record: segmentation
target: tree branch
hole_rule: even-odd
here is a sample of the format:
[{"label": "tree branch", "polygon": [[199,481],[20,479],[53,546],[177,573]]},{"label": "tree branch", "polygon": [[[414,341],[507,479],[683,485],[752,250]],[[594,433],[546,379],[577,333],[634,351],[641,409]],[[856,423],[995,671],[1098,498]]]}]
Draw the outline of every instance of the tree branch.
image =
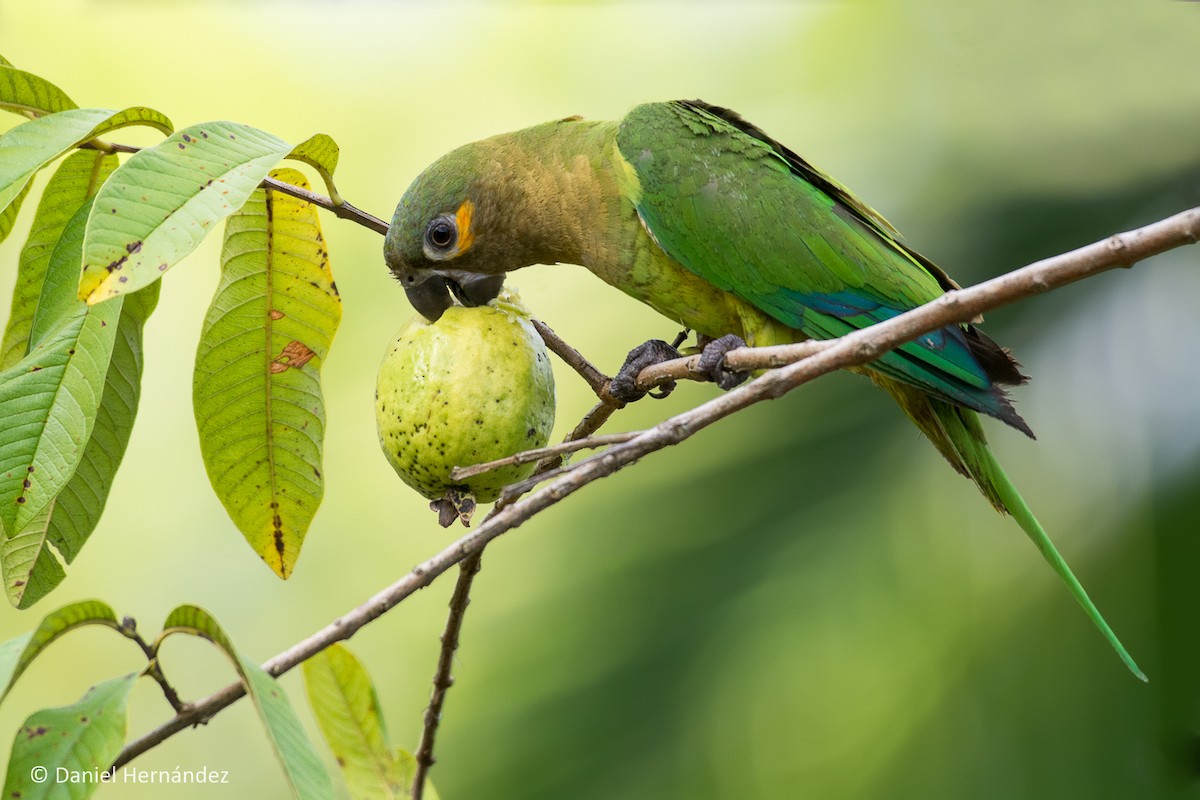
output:
[{"label": "tree branch", "polygon": [[[946,325],[971,320],[977,315],[1113,268],[1128,267],[1141,260],[1200,239],[1200,208],[1194,208],[1153,224],[1056,256],[970,288],[952,291],[926,305],[821,346],[819,351],[667,420],[627,441],[582,461],[573,469],[519,502],[497,511],[479,526],[353,610],[263,664],[269,674],[280,675],[335,642],[346,640],[455,564],[480,551],[491,540],[516,527],[590,483],[611,474],[650,453],[686,439],[729,414],[763,400],[774,399],[819,376],[840,368],[864,364],[886,351]],[[185,728],[207,720],[245,694],[242,684],[233,684],[204,699],[127,746],[113,765],[121,766]]]},{"label": "tree branch", "polygon": [[470,602],[470,591],[474,578],[481,568],[481,550],[466,557],[460,564],[460,574],[449,604],[450,609],[445,630],[441,638],[442,645],[433,683],[430,702],[424,714],[424,725],[419,746],[414,755],[415,766],[410,800],[422,800],[428,772],[435,762],[433,755],[434,743],[447,691],[453,685],[452,666],[467,608]]},{"label": "tree branch", "polygon": [[[745,372],[785,366],[807,357],[831,346],[835,340],[809,340],[791,344],[757,347],[742,347],[729,351],[724,358],[724,367],[736,372]],[[712,381],[707,373],[699,371],[700,354],[654,364],[639,373],[636,383],[638,389],[647,390],[664,384],[681,380]]]}]

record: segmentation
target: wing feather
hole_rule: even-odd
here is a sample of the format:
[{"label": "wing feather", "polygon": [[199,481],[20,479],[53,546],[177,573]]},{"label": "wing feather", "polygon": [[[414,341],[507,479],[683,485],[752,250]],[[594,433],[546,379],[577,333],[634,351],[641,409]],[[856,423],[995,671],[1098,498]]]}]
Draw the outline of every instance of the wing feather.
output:
[{"label": "wing feather", "polygon": [[[763,312],[813,338],[832,338],[889,318],[930,301],[956,285],[942,270],[900,242],[893,226],[835,182],[731,111],[694,101],[639,105],[622,121],[617,138],[618,150],[637,175],[640,191],[637,207],[642,222],[660,248],[690,271],[753,304]],[[871,368],[936,395],[992,415],[1029,432],[999,387],[1024,381],[1010,356],[971,326],[954,325],[929,334],[872,363]]]}]

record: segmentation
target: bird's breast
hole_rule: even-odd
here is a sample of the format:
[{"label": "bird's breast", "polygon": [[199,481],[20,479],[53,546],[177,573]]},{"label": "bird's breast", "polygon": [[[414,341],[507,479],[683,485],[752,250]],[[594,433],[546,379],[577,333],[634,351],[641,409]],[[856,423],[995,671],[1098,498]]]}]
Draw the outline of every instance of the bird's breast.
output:
[{"label": "bird's breast", "polygon": [[788,343],[803,337],[799,333],[774,320],[752,305],[732,293],[723,290],[692,272],[664,251],[641,221],[631,204],[620,223],[604,243],[597,242],[585,252],[583,265],[606,282],[685,327],[714,338],[733,333],[756,345]]}]

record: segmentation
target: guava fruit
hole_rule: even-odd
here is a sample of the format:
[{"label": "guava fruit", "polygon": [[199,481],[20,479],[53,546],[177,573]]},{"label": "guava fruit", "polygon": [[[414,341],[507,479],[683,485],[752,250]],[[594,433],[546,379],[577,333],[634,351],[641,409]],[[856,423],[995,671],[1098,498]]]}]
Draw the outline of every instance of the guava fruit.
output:
[{"label": "guava fruit", "polygon": [[555,417],[554,380],[546,347],[532,325],[530,315],[510,289],[488,305],[476,307],[452,306],[434,323],[417,316],[405,325],[388,348],[378,375],[376,394],[376,419],[381,448],[402,480],[430,501],[444,527],[458,519],[467,525],[476,504],[496,501],[503,487],[531,475],[535,463],[507,466],[457,482],[450,480],[451,469],[503,458],[518,452],[546,445]]}]

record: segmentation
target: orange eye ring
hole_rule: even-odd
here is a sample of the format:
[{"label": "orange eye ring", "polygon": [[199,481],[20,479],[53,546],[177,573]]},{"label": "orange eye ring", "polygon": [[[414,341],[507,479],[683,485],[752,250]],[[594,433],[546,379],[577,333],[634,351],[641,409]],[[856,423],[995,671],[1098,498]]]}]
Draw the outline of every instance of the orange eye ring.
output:
[{"label": "orange eye ring", "polygon": [[471,200],[467,198],[459,207],[455,215],[458,231],[458,242],[456,254],[461,254],[472,246],[474,239],[471,223],[475,206]]}]

